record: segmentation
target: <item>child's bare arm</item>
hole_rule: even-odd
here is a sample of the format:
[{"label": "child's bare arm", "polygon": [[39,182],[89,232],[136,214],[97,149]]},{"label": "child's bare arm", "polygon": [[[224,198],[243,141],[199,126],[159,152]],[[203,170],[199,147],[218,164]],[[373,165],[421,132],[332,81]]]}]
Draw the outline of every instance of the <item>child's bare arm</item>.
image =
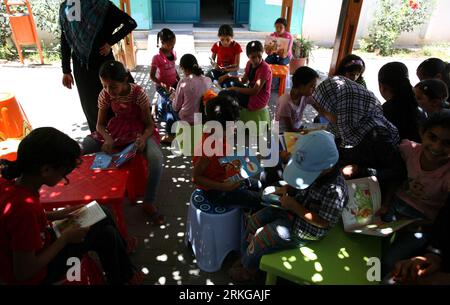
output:
[{"label": "child's bare arm", "polygon": [[150,78],[155,84],[159,86],[161,85],[157,78],[156,77],[157,67],[153,66],[151,66],[150,73]]},{"label": "child's bare arm", "polygon": [[107,123],[107,109],[99,109],[98,114],[97,126],[96,127],[97,132],[99,132],[105,140],[105,142],[113,142],[113,140],[111,136],[106,129]]},{"label": "child's bare arm", "polygon": [[234,72],[239,70],[240,62],[240,54],[239,54],[235,55],[235,57],[234,64],[231,65],[224,70],[224,71],[229,72]]},{"label": "child's bare arm", "polygon": [[250,88],[246,88],[234,87],[230,88],[230,90],[233,90],[246,95],[253,96],[257,95],[263,87],[266,82],[266,80],[258,79],[255,83],[254,87]]},{"label": "child's bare arm", "polygon": [[230,191],[240,186],[240,182],[235,182],[231,183],[214,181],[203,175],[205,171],[209,164],[210,160],[206,157],[201,157],[198,161],[194,166],[193,173],[193,182],[196,184],[201,185],[210,189],[222,191]]}]

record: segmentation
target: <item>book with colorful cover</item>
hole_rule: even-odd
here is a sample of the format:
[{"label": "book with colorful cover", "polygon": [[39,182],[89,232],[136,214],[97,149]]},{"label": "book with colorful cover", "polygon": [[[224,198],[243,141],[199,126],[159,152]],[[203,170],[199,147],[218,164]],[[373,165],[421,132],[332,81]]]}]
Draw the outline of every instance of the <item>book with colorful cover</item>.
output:
[{"label": "book with colorful cover", "polygon": [[267,54],[270,55],[275,53],[276,54],[280,55],[280,57],[285,58],[288,56],[289,50],[289,44],[290,40],[286,38],[271,36],[270,35],[265,37],[264,49]]},{"label": "book with colorful cover", "polygon": [[256,156],[227,156],[219,159],[220,164],[226,166],[227,181],[238,182],[253,176],[259,174],[262,170],[261,164]]},{"label": "book with colorful cover", "polygon": [[291,153],[292,153],[295,145],[297,141],[302,135],[302,133],[300,132],[284,132],[283,136],[281,137],[280,138],[283,150],[288,152]]},{"label": "book with colorful cover", "polygon": [[327,124],[313,123],[307,123],[302,125],[301,130],[302,131],[294,132],[284,132],[280,139],[283,150],[292,153],[292,152],[297,141],[300,137],[309,133],[310,132],[321,130],[325,130],[327,128]]},{"label": "book with colorful cover", "polygon": [[404,219],[386,223],[382,221],[379,217],[374,214],[381,208],[381,193],[378,182],[375,176],[362,178],[350,180],[346,181],[349,193],[349,201],[342,214],[344,229],[346,232],[357,233],[375,236],[386,236],[416,221],[416,219]]},{"label": "book with colorful cover", "polygon": [[100,206],[96,201],[93,201],[88,204],[73,212],[72,211],[71,217],[61,220],[54,221],[52,225],[57,237],[61,236],[63,232],[69,229],[79,227],[84,228],[89,227],[107,217],[105,213]]},{"label": "book with colorful cover", "polygon": [[120,152],[112,155],[106,154],[108,153],[102,152],[96,153],[92,164],[91,169],[106,169],[117,168],[121,166],[128,161],[135,157],[137,151],[137,147],[135,143],[131,143],[124,149]]}]

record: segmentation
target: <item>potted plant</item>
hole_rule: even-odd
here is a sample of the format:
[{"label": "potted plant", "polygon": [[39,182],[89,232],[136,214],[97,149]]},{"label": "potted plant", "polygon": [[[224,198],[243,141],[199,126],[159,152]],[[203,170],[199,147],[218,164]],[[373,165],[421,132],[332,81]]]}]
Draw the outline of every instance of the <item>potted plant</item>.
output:
[{"label": "potted plant", "polygon": [[289,65],[290,67],[290,73],[293,74],[299,67],[307,65],[309,60],[310,53],[314,46],[313,42],[299,35],[297,35],[294,39],[292,47],[292,57]]}]

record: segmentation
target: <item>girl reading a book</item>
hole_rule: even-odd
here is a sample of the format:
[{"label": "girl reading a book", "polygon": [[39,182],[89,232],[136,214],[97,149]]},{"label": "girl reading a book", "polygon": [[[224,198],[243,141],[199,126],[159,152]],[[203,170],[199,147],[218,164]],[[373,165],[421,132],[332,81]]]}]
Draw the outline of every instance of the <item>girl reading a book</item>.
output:
[{"label": "girl reading a book", "polygon": [[240,58],[240,53],[242,53],[242,49],[239,43],[233,40],[234,33],[233,29],[230,25],[224,24],[219,27],[218,33],[219,41],[214,44],[211,49],[212,55],[211,59],[211,63],[213,67],[206,75],[213,81],[218,80],[220,76],[224,75],[228,73],[235,73],[239,70]]},{"label": "girl reading a book", "polygon": [[[407,176],[399,185],[392,200],[385,200],[379,213],[384,221],[389,222],[401,218],[412,218],[426,220],[420,224],[424,226],[433,222],[447,199],[450,183],[450,114],[446,112],[440,112],[434,114],[427,119],[421,129],[422,145],[408,140],[403,140],[400,145],[400,152],[405,163]],[[396,239],[383,256],[382,271],[387,272],[391,271],[395,263],[400,260],[412,256],[425,245],[428,239],[428,233],[420,228],[414,228],[413,232],[398,232]]]},{"label": "girl reading a book", "polygon": [[61,210],[49,212],[44,210],[39,198],[39,191],[42,185],[53,186],[63,179],[68,183],[67,175],[79,164],[81,153],[79,145],[67,135],[51,127],[43,127],[34,130],[22,140],[18,148],[16,162],[0,160],[0,281],[9,284],[51,284],[65,279],[67,271],[72,265],[67,266],[67,260],[72,257],[82,258],[89,251],[95,251],[99,258],[109,284],[141,283],[144,275],[136,271],[127,254],[126,244],[117,229],[113,219],[107,209],[103,208],[107,217],[88,228],[72,228],[65,230],[58,239],[51,225],[51,221],[66,219],[81,206],[75,206]]},{"label": "girl reading a book", "polygon": [[230,74],[224,75],[219,78],[219,84],[228,81],[234,85],[226,90],[221,91],[220,94],[229,95],[236,99],[241,107],[246,108],[251,111],[255,111],[265,108],[268,104],[270,98],[272,79],[272,73],[268,64],[262,59],[263,49],[261,42],[257,41],[250,41],[246,47],[246,53],[249,59],[246,66],[244,75],[242,77],[229,75]]},{"label": "girl reading a book", "polygon": [[[104,88],[100,93],[98,101],[99,115],[97,125],[97,131],[86,137],[83,142],[83,154],[88,154],[103,151],[110,154],[134,142],[138,151],[144,153],[148,163],[148,175],[143,204],[144,211],[154,224],[162,224],[164,220],[163,216],[159,214],[154,204],[162,173],[163,156],[159,144],[159,135],[150,113],[150,101],[143,88],[135,84],[131,75],[119,61],[108,61],[100,68],[100,78]],[[115,116],[108,121],[107,112],[111,108]]]},{"label": "girl reading a book", "polygon": [[289,42],[287,48],[287,54],[283,54],[285,50],[281,50],[278,52],[267,52],[268,55],[265,60],[269,64],[288,65],[292,56],[292,50],[293,38],[292,34],[286,31],[287,24],[287,20],[284,18],[278,18],[275,22],[274,26],[276,31],[269,36],[273,37],[277,37],[287,39]]},{"label": "girl reading a book", "polygon": [[[230,164],[225,163],[221,164],[220,159],[226,156],[227,147],[225,131],[222,138],[215,137],[211,148],[206,143],[210,141],[209,137],[214,137],[213,134],[204,133],[201,141],[195,148],[193,160],[194,167],[193,172],[193,181],[197,188],[204,190],[206,196],[210,202],[219,205],[248,208],[256,209],[260,207],[259,184],[257,180],[251,179],[236,181],[227,176],[227,169],[229,175],[235,175],[237,171],[230,171]],[[220,123],[224,131],[226,130],[226,122],[230,121],[234,122],[238,117],[239,113],[239,105],[234,99],[228,96],[218,96],[208,101],[205,108],[208,121],[215,121]],[[221,153],[216,153],[216,147],[222,147]]]}]

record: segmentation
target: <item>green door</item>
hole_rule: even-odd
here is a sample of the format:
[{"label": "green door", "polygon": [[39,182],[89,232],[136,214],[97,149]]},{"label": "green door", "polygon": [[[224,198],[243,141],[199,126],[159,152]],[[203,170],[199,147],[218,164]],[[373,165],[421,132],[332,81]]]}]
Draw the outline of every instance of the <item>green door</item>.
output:
[{"label": "green door", "polygon": [[248,24],[249,20],[250,6],[250,0],[234,0],[234,20],[236,24]]},{"label": "green door", "polygon": [[200,0],[152,0],[152,6],[153,22],[158,23],[198,23],[200,19]]}]

